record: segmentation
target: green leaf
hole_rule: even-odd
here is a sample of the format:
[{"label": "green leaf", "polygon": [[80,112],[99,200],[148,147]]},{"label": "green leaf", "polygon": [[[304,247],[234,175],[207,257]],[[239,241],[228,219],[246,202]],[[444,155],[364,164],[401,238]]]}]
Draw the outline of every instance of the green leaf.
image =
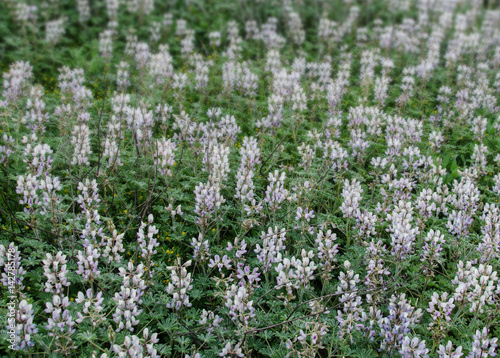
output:
[{"label": "green leaf", "polygon": [[94,341],[97,339],[97,335],[88,331],[80,333],[77,334],[77,338],[80,339],[85,342],[89,342]]},{"label": "green leaf", "polygon": [[164,332],[166,332],[170,333],[170,331],[176,331],[179,329],[179,325],[176,319],[173,319],[170,317],[165,318],[165,319],[158,323],[158,327]]},{"label": "green leaf", "polygon": [[376,352],[373,349],[369,348],[356,347],[355,349],[350,349],[346,354],[351,357],[367,358],[376,357],[378,356]]}]

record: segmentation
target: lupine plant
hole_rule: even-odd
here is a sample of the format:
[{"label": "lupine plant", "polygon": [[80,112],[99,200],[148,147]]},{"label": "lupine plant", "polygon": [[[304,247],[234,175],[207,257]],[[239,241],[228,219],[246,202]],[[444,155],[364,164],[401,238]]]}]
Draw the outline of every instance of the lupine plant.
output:
[{"label": "lupine plant", "polygon": [[377,357],[484,358],[497,356],[500,333],[500,105],[500,10],[498,1],[488,0],[297,0],[241,1],[78,0],[74,1],[0,0],[0,301],[0,350],[8,357],[182,358],[255,357]]}]

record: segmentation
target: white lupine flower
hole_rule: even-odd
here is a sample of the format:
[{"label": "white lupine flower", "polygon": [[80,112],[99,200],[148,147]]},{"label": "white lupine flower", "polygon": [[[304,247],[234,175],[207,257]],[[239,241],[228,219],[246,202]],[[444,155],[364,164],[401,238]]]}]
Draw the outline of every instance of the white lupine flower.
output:
[{"label": "white lupine flower", "polygon": [[470,304],[469,311],[483,313],[485,306],[494,304],[496,302],[495,293],[497,289],[495,285],[499,279],[498,278],[497,271],[493,271],[493,266],[480,264],[478,267],[473,266],[472,262],[468,260],[465,264],[460,260],[457,266],[458,270],[454,279],[450,282],[456,286],[454,295],[455,301],[461,305]]},{"label": "white lupine flower", "polygon": [[139,264],[136,268],[130,260],[126,268],[120,267],[119,270],[119,274],[123,279],[123,283],[120,289],[120,291],[115,293],[113,299],[117,306],[114,314],[113,315],[113,321],[118,325],[117,332],[125,330],[133,332],[139,321],[136,317],[140,315],[142,312],[138,305],[142,303],[142,296],[147,287],[145,282],[142,277],[145,271],[144,269],[144,265]]},{"label": "white lupine flower", "polygon": [[430,350],[426,348],[425,340],[421,340],[416,337],[410,340],[409,336],[405,336],[403,340],[402,346],[400,352],[403,358],[421,358],[419,357],[425,358],[429,357],[428,354]]},{"label": "white lupine flower", "polygon": [[278,170],[275,170],[274,173],[270,173],[268,178],[269,184],[267,187],[265,194],[266,195],[264,201],[268,204],[270,209],[274,212],[281,208],[281,204],[284,202],[288,195],[289,191],[284,188],[284,184],[286,177],[285,171],[280,174]]},{"label": "white lupine flower", "polygon": [[48,21],[45,25],[45,41],[51,44],[57,44],[65,33],[66,31],[64,27],[65,25],[66,19],[62,18],[60,18],[52,21]]},{"label": "white lupine flower", "polygon": [[48,281],[45,284],[45,292],[50,292],[58,295],[62,295],[64,287],[68,287],[70,284],[66,276],[68,274],[67,265],[66,255],[64,255],[59,250],[55,256],[49,253],[46,254],[46,259],[42,261],[44,265],[44,274]]},{"label": "white lupine flower", "polygon": [[156,150],[154,154],[155,165],[159,168],[160,173],[165,177],[172,176],[172,172],[171,168],[175,165],[175,158],[176,144],[169,139],[161,138],[162,139],[156,140]]},{"label": "white lupine flower", "polygon": [[113,41],[114,31],[110,30],[106,30],[99,34],[99,50],[103,58],[108,59],[112,57],[113,53]]},{"label": "white lupine flower", "polygon": [[9,70],[3,73],[3,89],[2,96],[10,101],[14,101],[18,99],[22,96],[26,94],[28,87],[30,81],[32,77],[32,66],[27,62],[18,61],[12,64],[9,68]]},{"label": "white lupine flower", "polygon": [[285,243],[286,239],[286,231],[283,227],[279,232],[277,227],[275,227],[274,230],[269,226],[268,232],[262,231],[262,232],[260,237],[261,241],[255,245],[255,252],[259,261],[264,264],[263,272],[267,272],[271,267],[273,262],[279,262],[280,257],[277,255],[282,251],[286,249]]},{"label": "white lupine flower", "polygon": [[447,345],[446,346],[440,345],[438,350],[437,352],[439,356],[439,358],[459,358],[463,356],[462,350],[462,346],[457,347],[456,350],[453,350],[453,346],[451,341],[448,341]]},{"label": "white lupine flower", "polygon": [[192,284],[193,280],[190,273],[187,272],[187,267],[191,266],[191,259],[183,264],[181,264],[180,258],[179,258],[176,266],[167,267],[171,274],[171,278],[166,289],[167,293],[173,297],[167,305],[168,308],[174,309],[178,311],[183,307],[191,307],[192,305],[189,301],[189,291],[193,288]]},{"label": "white lupine flower", "polygon": [[359,207],[361,200],[361,195],[363,192],[360,182],[355,179],[351,181],[347,180],[344,181],[344,187],[341,195],[344,200],[340,208],[345,218],[353,218],[358,215]]}]

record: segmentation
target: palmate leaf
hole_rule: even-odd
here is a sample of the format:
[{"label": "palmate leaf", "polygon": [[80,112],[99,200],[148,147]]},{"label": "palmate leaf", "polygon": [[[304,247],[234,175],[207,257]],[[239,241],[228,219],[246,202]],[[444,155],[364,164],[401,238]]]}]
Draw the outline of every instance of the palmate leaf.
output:
[{"label": "palmate leaf", "polygon": [[272,338],[273,337],[273,333],[269,330],[265,330],[261,332],[257,335],[267,340]]},{"label": "palmate leaf", "polygon": [[41,272],[41,271],[32,270],[28,272],[27,272],[25,276],[27,278],[28,278],[34,282],[41,283],[45,281],[46,279],[46,278]]},{"label": "palmate leaf", "polygon": [[205,334],[202,334],[198,335],[198,338],[203,341],[209,344],[213,343],[217,341],[217,336],[213,334],[209,333]]},{"label": "palmate leaf", "polygon": [[203,291],[199,290],[192,290],[190,295],[194,299],[192,300],[197,299],[198,299],[204,296],[203,293]]},{"label": "palmate leaf", "polygon": [[23,265],[30,266],[35,266],[40,260],[33,256],[29,256],[24,259],[23,260]]},{"label": "palmate leaf", "polygon": [[[46,243],[45,241],[36,239],[26,238],[20,237],[20,242],[21,242],[20,246],[28,248],[33,251],[37,252],[37,256],[43,257],[45,260],[45,255],[44,255],[40,253],[50,252],[53,250],[53,246]],[[21,256],[28,256],[23,254],[21,250]]]},{"label": "palmate leaf", "polygon": [[162,331],[170,333],[178,330],[180,327],[176,319],[175,318],[167,317],[160,322],[159,321],[158,326]]},{"label": "palmate leaf", "polygon": [[91,331],[85,331],[87,332],[82,332],[77,334],[77,338],[80,339],[85,342],[89,342],[97,340],[97,335],[94,333],[89,332]]},{"label": "palmate leaf", "polygon": [[282,341],[287,341],[285,340],[293,338],[292,334],[288,332],[283,329],[282,330],[278,330],[273,332],[274,336],[278,338]]},{"label": "palmate leaf", "polygon": [[100,277],[102,281],[107,283],[108,284],[114,284],[118,285],[122,283],[122,278],[118,275],[113,273],[110,273],[106,274],[101,274]]},{"label": "palmate leaf", "polygon": [[256,352],[257,351],[264,356],[269,357],[274,357],[272,349],[266,346],[261,346],[263,347],[256,348]]},{"label": "palmate leaf", "polygon": [[159,346],[161,347],[158,350],[159,353],[163,356],[167,357],[171,356],[172,348],[170,345],[164,344]]},{"label": "palmate leaf", "polygon": [[378,356],[377,352],[370,348],[362,347],[357,347],[353,348],[351,347],[349,351],[345,354],[350,357],[365,358],[379,357]]},{"label": "palmate leaf", "polygon": [[177,350],[182,353],[187,353],[188,351],[188,345],[192,343],[192,339],[188,336],[181,336],[175,338],[175,342],[179,343],[178,344],[176,347]]}]

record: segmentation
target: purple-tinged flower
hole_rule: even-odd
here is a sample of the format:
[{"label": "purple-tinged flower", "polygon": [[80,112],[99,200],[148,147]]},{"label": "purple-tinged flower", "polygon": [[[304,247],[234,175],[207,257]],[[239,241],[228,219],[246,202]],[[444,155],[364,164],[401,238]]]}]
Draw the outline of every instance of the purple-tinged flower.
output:
[{"label": "purple-tinged flower", "polygon": [[406,335],[403,340],[400,352],[403,358],[428,358],[429,349],[426,348],[425,340],[420,341],[419,338],[415,337],[411,339]]}]

